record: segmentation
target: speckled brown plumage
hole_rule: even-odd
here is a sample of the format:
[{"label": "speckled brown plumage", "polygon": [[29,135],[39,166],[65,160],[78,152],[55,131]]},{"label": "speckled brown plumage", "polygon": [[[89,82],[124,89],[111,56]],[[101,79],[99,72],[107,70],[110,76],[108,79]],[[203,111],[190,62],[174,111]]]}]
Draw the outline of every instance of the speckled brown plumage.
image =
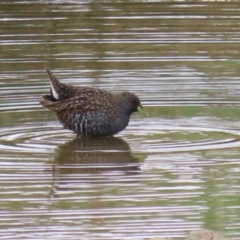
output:
[{"label": "speckled brown plumage", "polygon": [[51,72],[47,68],[47,73],[50,79],[51,90],[49,95],[43,95],[43,99],[39,101],[41,105],[55,113],[60,123],[66,128],[80,135],[92,137],[99,136],[106,136],[113,135],[125,129],[128,124],[131,114],[136,111],[143,111],[143,107],[141,106],[139,98],[135,94],[127,92],[116,93],[114,94],[102,89],[87,87],[76,87],[61,83],[55,78]]}]

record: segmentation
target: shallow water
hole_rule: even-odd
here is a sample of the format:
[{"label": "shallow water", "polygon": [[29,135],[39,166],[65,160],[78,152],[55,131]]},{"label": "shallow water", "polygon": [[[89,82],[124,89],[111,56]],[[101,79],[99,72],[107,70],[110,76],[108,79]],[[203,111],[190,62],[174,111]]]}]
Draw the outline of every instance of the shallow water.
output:
[{"label": "shallow water", "polygon": [[[0,8],[0,80],[0,212],[0,239],[148,239],[154,236],[183,238],[191,230],[204,227],[219,231],[232,239],[240,239],[240,216],[238,195],[240,188],[240,136],[239,59],[240,55],[239,12],[240,4],[236,2],[215,3],[201,2],[185,2],[177,3],[172,1],[152,2],[128,1],[40,1],[0,1]],[[63,129],[52,114],[41,107],[38,102],[41,95],[49,91],[48,80],[44,70],[47,65],[62,82],[75,85],[99,87],[113,91],[127,90],[137,93],[151,117],[134,114],[127,129],[111,138],[77,140],[71,132]]]}]

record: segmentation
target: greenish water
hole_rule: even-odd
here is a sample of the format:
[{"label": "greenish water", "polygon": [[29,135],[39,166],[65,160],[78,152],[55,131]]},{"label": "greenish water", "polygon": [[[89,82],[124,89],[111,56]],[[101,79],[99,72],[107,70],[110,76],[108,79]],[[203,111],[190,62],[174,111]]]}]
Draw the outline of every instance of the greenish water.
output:
[{"label": "greenish water", "polygon": [[[140,1],[4,1],[0,2],[0,199],[0,239],[137,239],[141,240],[161,236],[183,239],[189,231],[203,227],[219,231],[232,239],[240,239],[239,211],[240,161],[240,97],[239,45],[240,37],[239,2],[167,1],[146,2]],[[100,87],[112,91],[129,91],[137,93],[151,117],[134,114],[127,129],[112,138],[77,140],[71,132],[63,129],[52,114],[41,107],[38,102],[42,94],[49,92],[49,83],[44,69],[47,65],[62,82],[75,85]]]}]

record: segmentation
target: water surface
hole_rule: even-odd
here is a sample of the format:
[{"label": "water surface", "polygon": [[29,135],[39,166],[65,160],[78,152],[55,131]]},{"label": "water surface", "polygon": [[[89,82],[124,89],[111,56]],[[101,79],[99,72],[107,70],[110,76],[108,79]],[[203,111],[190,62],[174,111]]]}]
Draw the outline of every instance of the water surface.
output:
[{"label": "water surface", "polygon": [[[184,238],[189,231],[203,227],[219,231],[232,239],[240,239],[240,216],[238,196],[240,180],[239,75],[239,24],[239,2],[218,3],[197,1],[193,2],[155,1],[150,2],[132,1],[40,1],[1,1],[0,6],[0,64],[0,207],[0,239],[148,239],[158,236]],[[134,114],[127,129],[112,138],[88,139],[78,139],[57,122],[53,114],[41,107],[38,102],[41,96],[49,91],[48,80],[44,69],[47,65],[62,82],[80,86],[92,86],[114,91],[132,91],[139,96],[151,117]]]}]

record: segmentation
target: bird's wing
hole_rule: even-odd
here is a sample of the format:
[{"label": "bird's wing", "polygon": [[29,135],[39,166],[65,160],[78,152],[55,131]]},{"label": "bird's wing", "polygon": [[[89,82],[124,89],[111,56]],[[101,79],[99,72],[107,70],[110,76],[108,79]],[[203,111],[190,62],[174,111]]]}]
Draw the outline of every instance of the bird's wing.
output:
[{"label": "bird's wing", "polygon": [[47,98],[40,100],[40,104],[44,107],[56,113],[59,113],[64,111],[68,111],[72,113],[74,112],[76,113],[80,112],[97,111],[100,107],[102,108],[103,107],[100,103],[95,101],[93,102],[91,98],[92,97],[80,96],[82,95],[78,96],[67,99],[60,101],[53,102],[46,99]]}]

